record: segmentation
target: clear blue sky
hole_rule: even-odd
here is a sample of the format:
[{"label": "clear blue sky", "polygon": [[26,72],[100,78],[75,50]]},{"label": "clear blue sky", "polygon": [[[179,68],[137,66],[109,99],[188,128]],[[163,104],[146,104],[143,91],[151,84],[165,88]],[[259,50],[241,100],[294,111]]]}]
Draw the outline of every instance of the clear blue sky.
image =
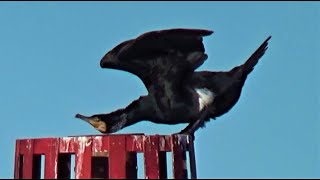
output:
[{"label": "clear blue sky", "polygon": [[[213,30],[214,34],[204,40],[209,59],[197,70],[228,70],[244,62],[268,36],[272,35],[267,52],[247,79],[240,99],[232,110],[196,133],[196,146],[198,178],[305,178],[320,177],[320,125],[319,121],[320,59],[320,6],[319,2],[26,2],[0,2],[0,112],[1,118],[0,137],[0,178],[12,178],[14,157],[15,140],[21,138],[56,137],[98,133],[87,124],[74,118],[75,113],[89,114],[109,112],[126,106],[136,98],[147,93],[140,79],[128,73],[121,71],[101,69],[99,63],[102,56],[109,50],[122,41],[133,38],[147,31],[179,27],[188,28],[201,28]],[[186,125],[156,125],[146,121],[118,132],[123,133],[170,134],[181,130]]]}]

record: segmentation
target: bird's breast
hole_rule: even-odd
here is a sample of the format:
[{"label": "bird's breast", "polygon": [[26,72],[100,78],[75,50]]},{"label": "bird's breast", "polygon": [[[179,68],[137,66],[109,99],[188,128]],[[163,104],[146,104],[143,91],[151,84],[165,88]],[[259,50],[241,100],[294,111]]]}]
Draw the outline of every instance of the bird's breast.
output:
[{"label": "bird's breast", "polygon": [[209,105],[213,102],[214,98],[214,93],[208,89],[206,88],[196,88],[195,90],[198,95],[199,111],[202,111],[204,107],[208,106]]}]

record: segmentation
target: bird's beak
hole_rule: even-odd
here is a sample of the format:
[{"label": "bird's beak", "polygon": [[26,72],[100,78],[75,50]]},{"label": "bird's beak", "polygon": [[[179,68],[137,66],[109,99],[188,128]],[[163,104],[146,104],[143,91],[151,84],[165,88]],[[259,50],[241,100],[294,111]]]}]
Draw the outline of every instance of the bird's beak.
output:
[{"label": "bird's beak", "polygon": [[106,126],[105,122],[97,120],[93,118],[81,115],[82,114],[76,114],[76,116],[75,117],[80,119],[90,124],[95,128],[100,131],[101,131],[105,132],[106,130]]}]

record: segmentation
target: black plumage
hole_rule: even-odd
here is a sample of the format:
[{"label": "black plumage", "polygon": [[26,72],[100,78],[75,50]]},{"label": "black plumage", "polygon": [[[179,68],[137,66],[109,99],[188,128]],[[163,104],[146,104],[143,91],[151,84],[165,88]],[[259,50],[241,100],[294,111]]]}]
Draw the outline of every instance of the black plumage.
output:
[{"label": "black plumage", "polygon": [[101,59],[100,64],[102,68],[116,69],[129,72],[137,76],[142,80],[148,91],[148,95],[141,96],[126,107],[107,114],[96,114],[88,117],[78,114],[75,117],[85,120],[102,133],[113,133],[119,130],[144,120],[164,124],[171,124],[188,123],[188,126],[179,133],[193,134],[196,130],[204,125],[208,121],[227,113],[237,102],[241,94],[242,88],[248,75],[263,55],[267,49],[268,41],[272,36],[268,37],[261,45],[248,59],[245,63],[228,71],[210,72],[212,71],[195,71],[208,58],[203,43],[203,37],[211,35],[214,31],[198,29],[167,29],[169,30],[153,31],[144,34],[134,39],[126,41],[118,45],[110,51]]}]

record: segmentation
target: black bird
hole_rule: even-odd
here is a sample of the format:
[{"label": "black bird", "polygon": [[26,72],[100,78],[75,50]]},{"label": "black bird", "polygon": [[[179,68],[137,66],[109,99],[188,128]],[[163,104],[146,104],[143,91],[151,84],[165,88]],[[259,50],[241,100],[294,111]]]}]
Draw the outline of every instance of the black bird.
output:
[{"label": "black bird", "polygon": [[143,82],[148,91],[147,95],[141,96],[126,107],[106,114],[96,114],[88,117],[78,114],[75,117],[83,120],[89,123],[95,128],[102,133],[114,133],[124,128],[144,120],[164,124],[170,124],[189,123],[188,126],[179,133],[189,134],[193,136],[195,131],[201,127],[207,122],[228,112],[237,102],[241,94],[242,88],[248,75],[263,55],[267,49],[268,41],[271,37],[270,35],[262,44],[248,59],[245,63],[228,71],[211,72],[209,71],[195,71],[208,58],[203,43],[203,37],[211,35],[214,31],[199,29],[183,29],[181,28],[147,32],[136,38],[123,42],[115,47],[104,56],[100,62],[100,67],[126,71],[139,77]]}]

